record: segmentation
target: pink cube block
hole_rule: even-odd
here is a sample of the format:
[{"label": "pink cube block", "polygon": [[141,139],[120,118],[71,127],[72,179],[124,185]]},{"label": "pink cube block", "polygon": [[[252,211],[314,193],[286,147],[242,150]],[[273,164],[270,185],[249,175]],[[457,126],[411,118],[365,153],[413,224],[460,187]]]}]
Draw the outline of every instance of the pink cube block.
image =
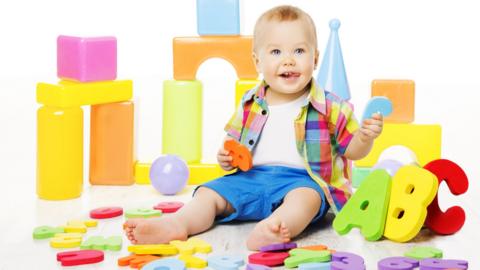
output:
[{"label": "pink cube block", "polygon": [[117,71],[117,43],[115,37],[94,37],[88,38],[65,36],[59,36],[57,39],[57,76],[62,79],[73,80],[81,82],[87,82],[111,80],[115,80]]}]

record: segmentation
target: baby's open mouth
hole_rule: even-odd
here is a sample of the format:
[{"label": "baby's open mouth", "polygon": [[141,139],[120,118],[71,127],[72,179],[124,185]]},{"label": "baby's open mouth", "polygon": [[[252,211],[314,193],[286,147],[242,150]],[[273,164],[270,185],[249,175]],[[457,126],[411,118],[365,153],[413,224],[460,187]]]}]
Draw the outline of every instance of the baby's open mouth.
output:
[{"label": "baby's open mouth", "polygon": [[282,76],[281,77],[286,79],[297,78],[300,76],[300,73],[296,72],[286,72],[282,73],[278,76]]}]

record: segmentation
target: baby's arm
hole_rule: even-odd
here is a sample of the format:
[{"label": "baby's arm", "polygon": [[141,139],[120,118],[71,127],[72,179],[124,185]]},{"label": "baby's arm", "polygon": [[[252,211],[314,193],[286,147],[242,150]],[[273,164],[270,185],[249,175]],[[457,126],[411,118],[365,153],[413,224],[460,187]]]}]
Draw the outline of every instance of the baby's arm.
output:
[{"label": "baby's arm", "polygon": [[351,160],[357,160],[362,158],[366,156],[370,151],[373,145],[373,141],[381,134],[383,125],[383,118],[381,114],[374,113],[372,117],[363,121],[361,128],[357,130],[354,134],[352,139],[347,148],[344,155]]},{"label": "baby's arm", "polygon": [[227,140],[232,140],[232,138],[231,137],[227,135],[224,139],[219,150],[217,154],[217,160],[222,169],[226,171],[229,171],[234,169],[235,168],[231,166],[231,161],[233,160],[232,156],[230,156],[228,151],[224,149],[224,142]]}]

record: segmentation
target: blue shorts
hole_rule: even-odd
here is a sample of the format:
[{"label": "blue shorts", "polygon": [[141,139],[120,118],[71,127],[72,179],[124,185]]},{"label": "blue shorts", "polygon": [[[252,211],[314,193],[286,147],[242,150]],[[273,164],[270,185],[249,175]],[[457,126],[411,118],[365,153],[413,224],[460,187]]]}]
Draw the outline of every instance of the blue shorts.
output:
[{"label": "blue shorts", "polygon": [[226,222],[234,220],[261,220],[267,218],[274,210],[280,206],[284,198],[288,192],[294,189],[302,187],[312,188],[318,192],[322,201],[319,211],[312,221],[312,223],[319,220],[325,215],[329,208],[324,192],[320,187],[308,174],[307,170],[280,166],[256,166],[246,172],[240,171],[233,174],[224,176],[206,183],[200,186],[206,187],[212,189],[228,201],[236,211],[229,216],[216,220],[219,222]]}]

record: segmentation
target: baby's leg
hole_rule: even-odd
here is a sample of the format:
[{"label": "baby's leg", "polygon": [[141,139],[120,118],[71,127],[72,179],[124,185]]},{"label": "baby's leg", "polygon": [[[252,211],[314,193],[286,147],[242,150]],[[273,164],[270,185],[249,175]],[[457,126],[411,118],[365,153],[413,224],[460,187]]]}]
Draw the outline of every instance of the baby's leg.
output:
[{"label": "baby's leg", "polygon": [[293,238],[300,234],[308,225],[318,212],[322,203],[321,198],[317,191],[311,188],[301,187],[302,188],[297,188],[287,193],[282,204],[267,218],[259,222],[249,236],[247,240],[247,247],[251,250],[257,250],[263,246],[275,243],[288,242]]},{"label": "baby's leg", "polygon": [[224,198],[214,191],[204,187],[200,187],[191,201],[175,213],[163,216],[159,218],[141,219],[129,219],[125,224],[125,229],[128,239],[134,244],[160,244],[167,243],[172,240],[185,240],[190,236],[205,231],[211,227],[217,215],[233,213],[233,209]]}]

